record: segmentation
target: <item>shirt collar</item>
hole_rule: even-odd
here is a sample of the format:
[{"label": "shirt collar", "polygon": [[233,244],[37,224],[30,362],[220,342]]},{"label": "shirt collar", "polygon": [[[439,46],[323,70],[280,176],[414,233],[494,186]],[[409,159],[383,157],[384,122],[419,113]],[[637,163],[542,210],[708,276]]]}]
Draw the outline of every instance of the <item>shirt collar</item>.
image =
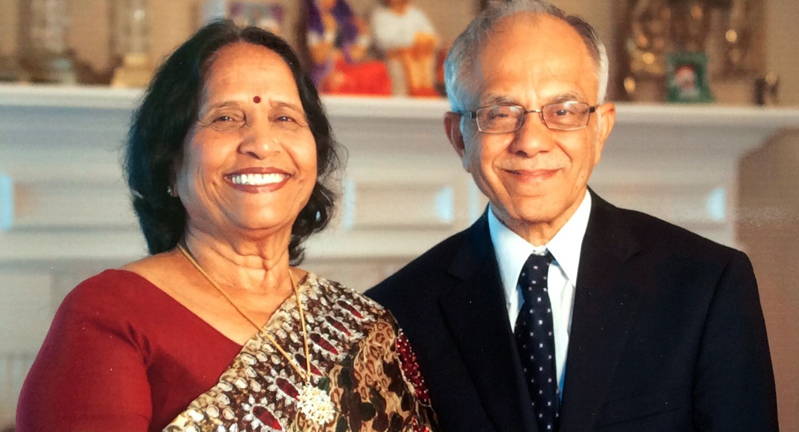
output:
[{"label": "shirt collar", "polygon": [[530,254],[534,253],[544,255],[548,249],[570,282],[576,287],[582,243],[587,227],[591,209],[592,199],[590,193],[586,192],[585,196],[577,210],[567,222],[546,245],[538,247],[534,246],[508,228],[495,216],[493,209],[489,206],[488,218],[489,232],[496,256],[503,286],[506,293],[506,298],[511,298],[515,293],[517,280],[523,266]]}]

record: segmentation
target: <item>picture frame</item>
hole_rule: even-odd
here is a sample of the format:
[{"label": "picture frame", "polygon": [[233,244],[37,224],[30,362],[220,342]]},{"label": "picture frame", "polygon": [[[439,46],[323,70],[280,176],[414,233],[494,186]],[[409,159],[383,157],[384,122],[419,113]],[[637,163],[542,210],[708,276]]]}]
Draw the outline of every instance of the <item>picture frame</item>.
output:
[{"label": "picture frame", "polygon": [[679,52],[666,54],[666,67],[667,101],[677,103],[711,103],[715,100],[710,89],[708,75],[708,54],[700,52]]}]

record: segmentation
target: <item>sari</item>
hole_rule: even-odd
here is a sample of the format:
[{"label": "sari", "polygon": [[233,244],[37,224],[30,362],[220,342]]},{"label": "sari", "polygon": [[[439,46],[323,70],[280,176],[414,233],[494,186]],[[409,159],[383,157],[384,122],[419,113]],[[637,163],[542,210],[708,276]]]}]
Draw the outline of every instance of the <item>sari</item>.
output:
[{"label": "sari", "polygon": [[[260,331],[247,342],[213,387],[198,397],[162,431],[167,432],[232,432],[247,431],[270,432],[334,432],[383,431],[424,432],[436,430],[435,417],[414,354],[392,315],[373,301],[339,284],[309,273],[298,287],[306,322],[310,357],[311,383],[320,390],[329,394],[334,409],[327,421],[317,422],[304,413],[300,401],[300,392],[306,382],[290,363]],[[261,329],[274,338],[286,353],[305,369],[305,350],[298,306],[295,297],[290,295]]]}]

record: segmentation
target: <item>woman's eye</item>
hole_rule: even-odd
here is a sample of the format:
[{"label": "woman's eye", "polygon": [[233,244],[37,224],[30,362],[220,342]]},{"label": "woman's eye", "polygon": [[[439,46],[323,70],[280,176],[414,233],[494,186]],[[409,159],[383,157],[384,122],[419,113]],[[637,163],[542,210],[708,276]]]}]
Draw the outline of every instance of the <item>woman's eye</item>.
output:
[{"label": "woman's eye", "polygon": [[296,120],[293,117],[285,115],[284,115],[276,117],[278,118],[276,119],[281,122],[295,122],[296,124]]},{"label": "woman's eye", "polygon": [[239,127],[244,123],[245,119],[243,115],[235,113],[215,113],[206,117],[206,119],[200,123],[207,127],[211,127],[217,130],[227,130]]}]

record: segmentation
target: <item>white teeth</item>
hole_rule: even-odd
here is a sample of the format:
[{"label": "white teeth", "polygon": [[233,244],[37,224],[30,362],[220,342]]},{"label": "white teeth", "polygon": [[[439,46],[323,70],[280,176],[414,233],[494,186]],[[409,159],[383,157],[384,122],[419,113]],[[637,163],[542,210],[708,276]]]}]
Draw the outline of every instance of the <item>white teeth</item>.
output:
[{"label": "white teeth", "polygon": [[285,179],[288,175],[277,173],[271,173],[269,174],[240,174],[231,176],[231,182],[235,184],[252,185],[258,186],[279,183]]}]

